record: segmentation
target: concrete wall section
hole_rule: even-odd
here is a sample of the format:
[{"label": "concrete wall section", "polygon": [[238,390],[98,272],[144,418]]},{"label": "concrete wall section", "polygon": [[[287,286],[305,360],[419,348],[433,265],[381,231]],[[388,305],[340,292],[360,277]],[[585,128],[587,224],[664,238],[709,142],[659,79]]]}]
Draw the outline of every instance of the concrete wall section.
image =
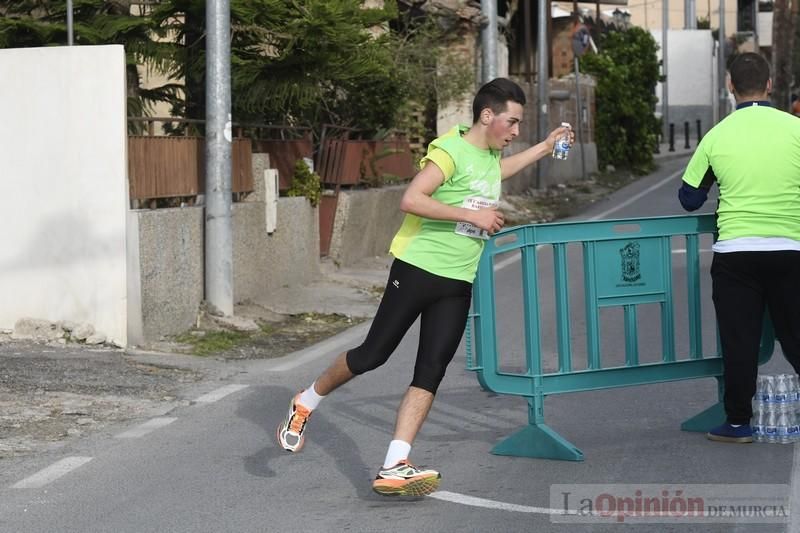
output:
[{"label": "concrete wall section", "polygon": [[[203,206],[181,208],[132,211],[130,227],[137,235],[139,244],[133,254],[132,267],[139,271],[138,286],[131,288],[140,306],[131,313],[131,344],[156,340],[163,336],[179,334],[194,326],[204,295],[203,249],[204,245]],[[265,203],[249,202],[233,204],[233,239],[234,302],[238,303],[256,298],[286,284],[307,284],[320,276],[318,213],[304,197],[294,198],[281,198],[278,203],[278,225],[275,233],[267,234],[265,230]]]},{"label": "concrete wall section", "polygon": [[363,258],[387,254],[392,239],[402,223],[404,214],[399,209],[400,201],[406,186],[397,186],[378,189],[350,191],[342,191],[339,196],[329,256],[340,265],[347,266]]},{"label": "concrete wall section", "polygon": [[142,335],[145,340],[156,340],[162,336],[182,333],[195,325],[199,308],[204,296],[203,251],[204,242],[203,207],[185,207],[179,208],[135,211],[131,213],[137,217],[139,233],[139,261],[141,292]]},{"label": "concrete wall section", "polygon": [[126,239],[127,197],[127,160],[125,60],[123,46],[82,46],[0,50],[0,71],[7,74],[0,86],[0,102],[4,111],[0,130],[0,161],[2,165],[0,196],[6,200],[0,232],[0,328],[11,329],[19,318],[28,317],[89,323],[117,344],[127,344]]},{"label": "concrete wall section", "polygon": [[238,303],[255,299],[274,289],[288,284],[297,285],[306,284],[320,277],[319,248],[319,224],[318,211],[304,196],[278,199],[276,231],[267,235],[265,228],[265,204],[259,201],[233,204],[233,222],[234,244],[233,248],[234,280],[234,301]]}]

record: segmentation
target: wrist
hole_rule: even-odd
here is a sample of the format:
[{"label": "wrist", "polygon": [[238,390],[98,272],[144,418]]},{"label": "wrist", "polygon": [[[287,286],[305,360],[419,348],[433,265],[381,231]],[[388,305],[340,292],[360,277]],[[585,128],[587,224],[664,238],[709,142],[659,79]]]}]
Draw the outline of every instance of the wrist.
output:
[{"label": "wrist", "polygon": [[469,209],[464,208],[460,208],[462,212],[462,221],[473,225],[477,225],[475,215],[477,211]]}]

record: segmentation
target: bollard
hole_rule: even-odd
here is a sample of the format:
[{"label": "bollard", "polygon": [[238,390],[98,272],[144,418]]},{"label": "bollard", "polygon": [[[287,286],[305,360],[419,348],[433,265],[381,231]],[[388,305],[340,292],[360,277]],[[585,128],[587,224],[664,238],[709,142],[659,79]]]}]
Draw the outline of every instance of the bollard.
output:
[{"label": "bollard", "polygon": [[688,149],[690,148],[689,139],[689,122],[685,120],[684,125],[684,139],[685,137],[684,149]]},{"label": "bollard", "polygon": [[669,152],[674,152],[675,150],[674,144],[675,136],[675,128],[674,123],[670,123],[669,126]]},{"label": "bollard", "polygon": [[659,131],[656,135],[656,142],[655,144],[653,153],[656,154],[660,154],[660,145],[662,141],[662,135]]},{"label": "bollard", "polygon": [[697,118],[696,122],[697,136],[697,142],[699,146],[699,144],[702,138],[701,120]]}]

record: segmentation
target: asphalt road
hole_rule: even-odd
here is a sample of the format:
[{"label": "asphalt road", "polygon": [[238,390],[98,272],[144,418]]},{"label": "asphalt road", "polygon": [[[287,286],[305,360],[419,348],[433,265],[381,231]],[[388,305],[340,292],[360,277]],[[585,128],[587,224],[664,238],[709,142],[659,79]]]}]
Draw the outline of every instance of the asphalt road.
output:
[{"label": "asphalt road", "polygon": [[[395,410],[410,379],[418,335],[415,326],[385,366],[348,384],[324,401],[310,421],[307,444],[301,454],[288,454],[275,446],[274,431],[295,391],[308,385],[339,351],[358,342],[365,331],[362,325],[297,356],[247,363],[247,371],[219,383],[210,383],[191,403],[140,424],[97,435],[22,461],[0,472],[0,531],[9,532],[371,532],[398,531],[431,532],[616,531],[626,527],[645,532],[688,531],[799,531],[800,516],[791,517],[789,506],[799,499],[794,446],[770,444],[733,445],[708,442],[702,434],[681,432],[679,423],[715,402],[715,381],[699,380],[563,395],[547,399],[547,419],[551,426],[585,452],[583,463],[490,455],[491,446],[527,423],[527,404],[521,399],[482,392],[473,374],[465,370],[464,349],[459,351],[441,387],[431,415],[412,451],[412,461],[437,468],[444,474],[440,491],[427,498],[412,500],[387,499],[371,493],[370,485],[391,437]],[[689,523],[668,517],[638,521],[616,514],[587,523],[560,523],[564,492],[579,494],[592,484],[606,484],[605,492],[617,496],[644,484],[678,502],[683,494],[717,495],[727,493],[738,495],[743,506],[770,500],[785,517],[779,522],[767,523],[764,517],[740,518],[737,523]],[[684,159],[663,162],[660,171],[635,183],[582,214],[583,220],[680,214],[676,194]],[[519,264],[512,262],[497,273],[500,321],[507,325],[502,338],[512,352],[519,346]],[[777,353],[767,367],[768,374],[787,371],[789,366]],[[648,330],[640,335],[640,343],[660,343],[657,332]],[[620,331],[609,327],[611,351]],[[711,254],[704,253],[703,268],[707,269]],[[704,301],[711,302],[705,283]]]}]

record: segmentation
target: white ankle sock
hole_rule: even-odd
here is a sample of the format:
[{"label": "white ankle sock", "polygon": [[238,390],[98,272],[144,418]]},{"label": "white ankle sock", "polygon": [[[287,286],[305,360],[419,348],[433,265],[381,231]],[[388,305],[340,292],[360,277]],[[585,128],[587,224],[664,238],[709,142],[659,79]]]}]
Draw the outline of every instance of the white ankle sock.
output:
[{"label": "white ankle sock", "polygon": [[315,382],[302,392],[298,400],[298,402],[307,408],[311,410],[316,409],[319,404],[325,397],[325,396],[320,395],[315,391],[314,386]]},{"label": "white ankle sock", "polygon": [[383,466],[385,468],[390,468],[396,465],[402,460],[407,459],[411,448],[410,444],[400,440],[392,440],[390,443]]}]

